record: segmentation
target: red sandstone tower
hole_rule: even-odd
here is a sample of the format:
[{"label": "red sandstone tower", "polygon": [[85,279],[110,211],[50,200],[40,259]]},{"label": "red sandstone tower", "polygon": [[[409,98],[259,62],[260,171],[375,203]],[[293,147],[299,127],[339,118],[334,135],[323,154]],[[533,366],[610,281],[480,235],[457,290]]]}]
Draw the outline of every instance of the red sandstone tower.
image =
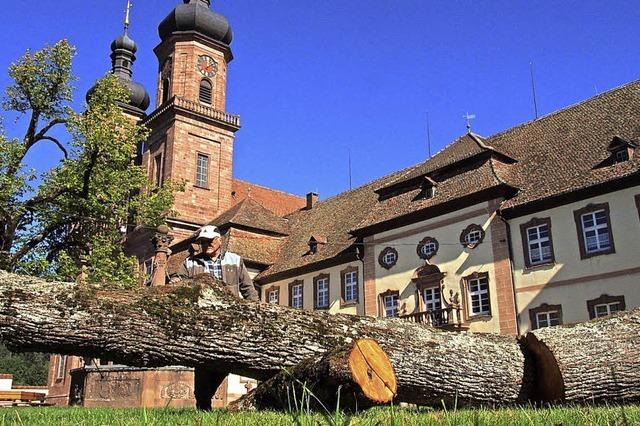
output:
[{"label": "red sandstone tower", "polygon": [[232,169],[234,134],[240,127],[239,117],[225,112],[227,73],[228,65],[233,57],[230,47],[232,32],[227,19],[211,10],[209,0],[184,0],[184,4],[177,6],[159,25],[160,44],[154,50],[159,62],[156,110],[144,119],[143,123],[152,129],[151,135],[141,149],[142,163],[155,183],[160,186],[166,180],[186,183],[184,192],[176,194],[174,209],[178,214],[168,222],[177,238],[185,237],[209,220],[232,206]]}]

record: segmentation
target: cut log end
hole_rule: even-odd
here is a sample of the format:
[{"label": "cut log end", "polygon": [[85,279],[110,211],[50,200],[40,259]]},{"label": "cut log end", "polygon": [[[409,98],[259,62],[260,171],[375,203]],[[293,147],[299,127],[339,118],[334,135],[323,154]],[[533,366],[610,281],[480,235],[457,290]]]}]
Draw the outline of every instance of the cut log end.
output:
[{"label": "cut log end", "polygon": [[522,342],[526,348],[533,355],[535,376],[533,395],[529,398],[538,402],[549,403],[557,403],[562,401],[565,396],[565,389],[562,374],[559,368],[557,360],[545,343],[540,340],[532,333],[528,333],[522,338]]},{"label": "cut log end", "polygon": [[354,345],[348,360],[350,369],[354,382],[359,385],[364,395],[371,400],[380,403],[386,403],[391,402],[397,393],[397,383],[396,376],[390,361],[387,355],[382,349],[377,342],[371,339],[360,339]]}]

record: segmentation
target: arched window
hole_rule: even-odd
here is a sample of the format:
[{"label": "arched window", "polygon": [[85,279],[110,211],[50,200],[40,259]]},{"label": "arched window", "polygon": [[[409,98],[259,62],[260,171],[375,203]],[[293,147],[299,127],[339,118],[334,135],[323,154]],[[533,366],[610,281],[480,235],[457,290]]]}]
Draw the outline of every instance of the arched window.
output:
[{"label": "arched window", "polygon": [[170,84],[170,80],[169,78],[165,78],[162,83],[162,102],[160,103],[165,103],[169,98]]},{"label": "arched window", "polygon": [[203,79],[200,84],[199,94],[199,98],[200,102],[210,105],[212,104],[212,88],[213,90],[212,84],[209,80]]}]

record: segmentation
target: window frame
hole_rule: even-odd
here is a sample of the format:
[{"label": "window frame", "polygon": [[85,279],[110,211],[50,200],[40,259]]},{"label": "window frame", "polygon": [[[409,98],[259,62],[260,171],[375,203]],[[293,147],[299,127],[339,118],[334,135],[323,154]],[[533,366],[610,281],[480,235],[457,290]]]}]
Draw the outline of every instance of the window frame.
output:
[{"label": "window frame", "polygon": [[68,359],[67,355],[57,355],[57,359],[55,376],[55,380],[58,381],[64,380],[65,377],[67,360]]},{"label": "window frame", "polygon": [[[313,278],[313,285],[314,305],[314,309],[319,310],[328,310],[331,305],[331,290],[330,275],[326,273],[321,273]],[[327,287],[326,290],[327,298],[327,302],[326,306],[320,306],[318,297],[319,285],[322,280],[323,283],[326,280]]]},{"label": "window frame", "polygon": [[608,294],[604,294],[599,297],[595,299],[587,300],[587,307],[590,319],[601,318],[596,316],[596,306],[607,304],[605,305],[609,305],[615,303],[620,303],[620,311],[626,311],[626,306],[625,299],[624,295],[616,296],[609,296]]},{"label": "window frame", "polygon": [[[439,250],[439,243],[437,239],[433,237],[427,236],[420,241],[416,247],[416,251],[419,258],[425,260],[429,260],[435,256],[436,256]],[[423,248],[430,244],[435,244],[435,250],[429,254],[425,254],[423,251]]]},{"label": "window frame", "polygon": [[[392,247],[385,247],[380,253],[378,259],[378,263],[384,268],[388,270],[390,269],[397,264],[399,257],[398,253],[396,249]],[[395,259],[394,261],[389,263],[385,262],[385,257],[389,254],[393,254],[395,255]]]},{"label": "window frame", "polygon": [[636,194],[634,198],[635,198],[635,202],[638,213],[638,218],[640,221],[640,194]]},{"label": "window frame", "polygon": [[[380,306],[379,315],[382,318],[396,318],[400,316],[400,292],[397,290],[393,290],[389,289],[389,290],[379,294],[379,308]],[[395,310],[396,316],[388,316],[386,306],[386,297],[395,297],[396,303]]]},{"label": "window frame", "polygon": [[[552,228],[551,217],[546,217],[544,218],[533,218],[527,222],[520,225],[521,237],[522,238],[523,252],[525,268],[533,268],[546,265],[555,264],[555,253],[553,243]],[[530,250],[530,244],[528,230],[532,228],[543,226],[546,225],[548,229],[548,238],[551,254],[550,260],[534,263],[531,261]]]},{"label": "window frame", "polygon": [[[294,280],[293,282],[289,283],[289,306],[295,309],[301,309],[301,311],[304,307],[304,281],[302,280]],[[293,295],[293,288],[299,286],[300,286],[301,290],[300,297],[300,307],[297,307],[293,305],[294,296]]]},{"label": "window frame", "polygon": [[[269,288],[268,288],[265,293],[266,297],[265,298],[265,302],[268,304],[275,304],[279,305],[280,303],[280,287],[278,286],[273,286]],[[272,292],[276,294],[276,298],[275,302],[271,302],[271,296]]]},{"label": "window frame", "polygon": [[[464,287],[466,306],[465,312],[467,319],[472,319],[488,317],[492,316],[491,298],[490,281],[488,272],[477,272],[463,278],[464,282]],[[488,300],[488,311],[475,313],[473,312],[472,295],[470,287],[471,281],[485,279],[487,283],[487,288],[485,293]]]},{"label": "window frame", "polygon": [[162,187],[164,180],[164,156],[162,152],[155,154],[153,160],[153,170],[154,176],[153,174],[154,183],[156,187]]},{"label": "window frame", "polygon": [[[355,305],[359,303],[360,291],[360,286],[359,288],[360,281],[359,274],[359,270],[357,266],[349,266],[340,271],[341,283],[341,307],[351,306]],[[351,274],[355,274],[355,295],[356,297],[352,300],[347,300],[346,297],[347,290],[346,287],[346,277]]]},{"label": "window frame", "polygon": [[[202,152],[196,152],[196,165],[195,176],[194,187],[202,189],[209,189],[210,171],[210,155]],[[198,179],[200,163],[200,158],[203,157],[206,159],[206,179],[205,186],[200,185],[201,182]]]},{"label": "window frame", "polygon": [[[475,224],[470,224],[461,232],[460,237],[460,243],[466,248],[473,249],[477,247],[482,244],[486,236],[486,232],[481,225]],[[466,240],[467,236],[473,232],[477,232],[481,235],[478,241],[469,244]]]},{"label": "window frame", "polygon": [[[443,303],[442,294],[442,287],[438,286],[424,286],[421,290],[421,296],[423,300],[424,307],[424,311],[434,312],[442,309],[442,301]],[[437,290],[439,295],[437,300],[439,307],[431,309],[428,308],[428,303],[432,303],[435,306],[434,302],[427,302],[426,294],[428,291],[434,293],[435,290]],[[435,298],[431,300],[436,300]]]},{"label": "window frame", "polygon": [[533,330],[541,328],[538,322],[538,314],[554,312],[558,312],[559,322],[558,326],[563,324],[562,304],[555,305],[551,305],[544,303],[539,306],[535,308],[529,309],[529,312],[531,328]]},{"label": "window frame", "polygon": [[[612,224],[611,222],[609,205],[606,201],[605,203],[589,204],[583,208],[574,211],[574,218],[576,225],[579,247],[580,258],[583,260],[593,257],[615,253],[615,248]],[[608,249],[592,252],[588,252],[587,250],[582,219],[583,215],[592,214],[602,210],[605,212],[605,216],[607,221],[607,230],[609,234],[609,239],[610,245]]]},{"label": "window frame", "polygon": [[[209,107],[213,107],[214,93],[214,84],[210,79],[206,78],[202,78],[199,84],[198,99],[199,103]],[[209,95],[209,102],[202,99],[203,95],[203,84],[209,84],[207,90],[210,90]]]}]

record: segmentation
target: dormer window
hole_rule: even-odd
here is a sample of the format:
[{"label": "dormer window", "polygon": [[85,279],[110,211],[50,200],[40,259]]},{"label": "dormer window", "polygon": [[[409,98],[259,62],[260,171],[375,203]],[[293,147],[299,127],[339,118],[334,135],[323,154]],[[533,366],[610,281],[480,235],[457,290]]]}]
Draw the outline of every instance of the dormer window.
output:
[{"label": "dormer window", "polygon": [[606,160],[602,166],[606,166],[625,162],[630,160],[633,156],[635,149],[639,146],[636,142],[624,139],[620,137],[616,136],[609,142],[608,150],[610,153],[610,157]]},{"label": "dormer window", "polygon": [[311,236],[308,242],[309,247],[309,251],[308,254],[314,254],[318,252],[320,248],[326,244],[327,242],[327,238],[325,237],[320,236],[316,235],[312,235],[314,236]]},{"label": "dormer window", "polygon": [[421,189],[420,198],[425,199],[429,199],[435,197],[437,183],[433,180],[427,176],[425,176],[423,181],[421,185]]}]

